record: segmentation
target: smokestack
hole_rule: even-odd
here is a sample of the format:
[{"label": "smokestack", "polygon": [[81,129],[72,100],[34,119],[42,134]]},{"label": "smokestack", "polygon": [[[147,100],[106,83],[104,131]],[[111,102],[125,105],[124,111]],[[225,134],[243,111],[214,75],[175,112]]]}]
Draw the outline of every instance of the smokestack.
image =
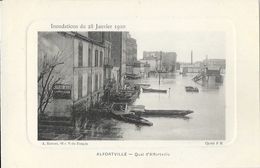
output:
[{"label": "smokestack", "polygon": [[191,49],[191,64],[193,64],[193,51]]}]

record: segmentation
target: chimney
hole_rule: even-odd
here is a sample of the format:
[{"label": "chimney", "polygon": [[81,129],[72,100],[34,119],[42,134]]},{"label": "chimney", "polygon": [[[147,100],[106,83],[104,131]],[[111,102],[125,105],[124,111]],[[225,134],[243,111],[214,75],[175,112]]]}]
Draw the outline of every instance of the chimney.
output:
[{"label": "chimney", "polygon": [[193,64],[193,51],[191,49],[191,64]]}]

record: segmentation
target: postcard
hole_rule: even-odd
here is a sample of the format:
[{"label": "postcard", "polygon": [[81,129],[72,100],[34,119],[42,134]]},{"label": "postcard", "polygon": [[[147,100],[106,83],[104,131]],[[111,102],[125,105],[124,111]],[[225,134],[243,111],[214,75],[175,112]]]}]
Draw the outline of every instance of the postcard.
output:
[{"label": "postcard", "polygon": [[197,3],[190,1],[150,1],[135,1],[131,2],[117,1],[35,1],[17,2],[12,1],[3,3],[4,11],[2,70],[2,110],[2,139],[3,151],[6,156],[3,161],[3,167],[123,167],[185,167],[260,167],[259,68],[259,17],[257,1],[201,1]]}]

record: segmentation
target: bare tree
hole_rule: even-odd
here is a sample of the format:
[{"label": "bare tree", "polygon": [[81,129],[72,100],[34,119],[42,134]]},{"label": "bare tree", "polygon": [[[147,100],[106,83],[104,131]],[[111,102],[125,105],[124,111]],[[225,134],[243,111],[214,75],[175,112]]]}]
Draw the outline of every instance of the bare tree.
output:
[{"label": "bare tree", "polygon": [[58,61],[62,52],[58,52],[55,56],[50,59],[47,58],[47,55],[45,55],[40,65],[38,65],[40,70],[39,69],[38,82],[38,104],[38,113],[43,115],[47,106],[53,99],[53,91],[55,86],[61,79],[61,78],[56,76],[54,72],[56,67],[59,65],[63,64],[63,62],[60,62]]}]

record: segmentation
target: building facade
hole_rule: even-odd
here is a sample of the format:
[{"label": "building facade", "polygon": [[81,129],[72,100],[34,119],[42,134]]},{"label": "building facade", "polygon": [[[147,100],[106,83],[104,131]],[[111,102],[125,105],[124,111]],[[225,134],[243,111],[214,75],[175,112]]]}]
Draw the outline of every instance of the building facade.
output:
[{"label": "building facade", "polygon": [[161,70],[167,72],[174,72],[176,68],[176,64],[177,54],[174,52],[164,52],[162,53],[161,64]]},{"label": "building facade", "polygon": [[112,44],[111,55],[111,61],[113,66],[112,73],[113,77],[116,78],[117,78],[117,83],[120,85],[117,87],[122,87],[124,84],[124,77],[126,73],[126,46],[127,46],[126,42],[128,34],[128,32],[111,32],[111,40]]},{"label": "building facade", "polygon": [[150,64],[150,71],[157,71],[174,72],[176,69],[176,64],[177,56],[176,52],[169,52],[151,51],[144,51],[143,54],[143,59],[140,61],[144,62],[148,62],[146,63]]},{"label": "building facade", "polygon": [[223,68],[224,70],[226,67],[226,63],[225,59],[205,59],[204,61],[203,59],[203,64],[209,67]]},{"label": "building facade", "polygon": [[129,33],[128,34],[126,41],[126,73],[129,74],[133,74],[133,70],[134,64],[137,60],[137,44],[135,39],[131,37]]},{"label": "building facade", "polygon": [[[42,67],[46,64],[51,64],[57,62],[58,64],[51,75],[53,79],[60,79],[54,84],[53,99],[47,106],[45,111],[47,115],[54,116],[65,116],[69,117],[72,115],[72,111],[87,111],[91,106],[100,101],[103,94],[104,56],[108,49],[103,44],[93,40],[88,37],[88,32],[81,33],[73,32],[38,32],[38,76],[44,71]],[[38,91],[42,91],[44,87],[38,81]],[[39,102],[41,99],[39,96]]]},{"label": "building facade", "polygon": [[89,32],[88,35],[90,39],[94,40],[99,43],[103,44],[105,48],[104,59],[104,74],[103,78],[104,86],[106,86],[112,79],[117,80],[117,76],[113,76],[112,73],[113,69],[113,65],[111,53],[112,49],[112,36],[111,32]]},{"label": "building facade", "polygon": [[146,71],[145,67],[145,63],[143,63],[139,61],[138,61],[134,63],[133,69],[133,73],[139,76],[144,77],[145,75],[145,69]]},{"label": "building facade", "polygon": [[152,72],[157,72],[159,67],[159,60],[155,57],[147,57],[149,58],[138,60],[141,62],[145,64],[149,64],[149,71]]}]

